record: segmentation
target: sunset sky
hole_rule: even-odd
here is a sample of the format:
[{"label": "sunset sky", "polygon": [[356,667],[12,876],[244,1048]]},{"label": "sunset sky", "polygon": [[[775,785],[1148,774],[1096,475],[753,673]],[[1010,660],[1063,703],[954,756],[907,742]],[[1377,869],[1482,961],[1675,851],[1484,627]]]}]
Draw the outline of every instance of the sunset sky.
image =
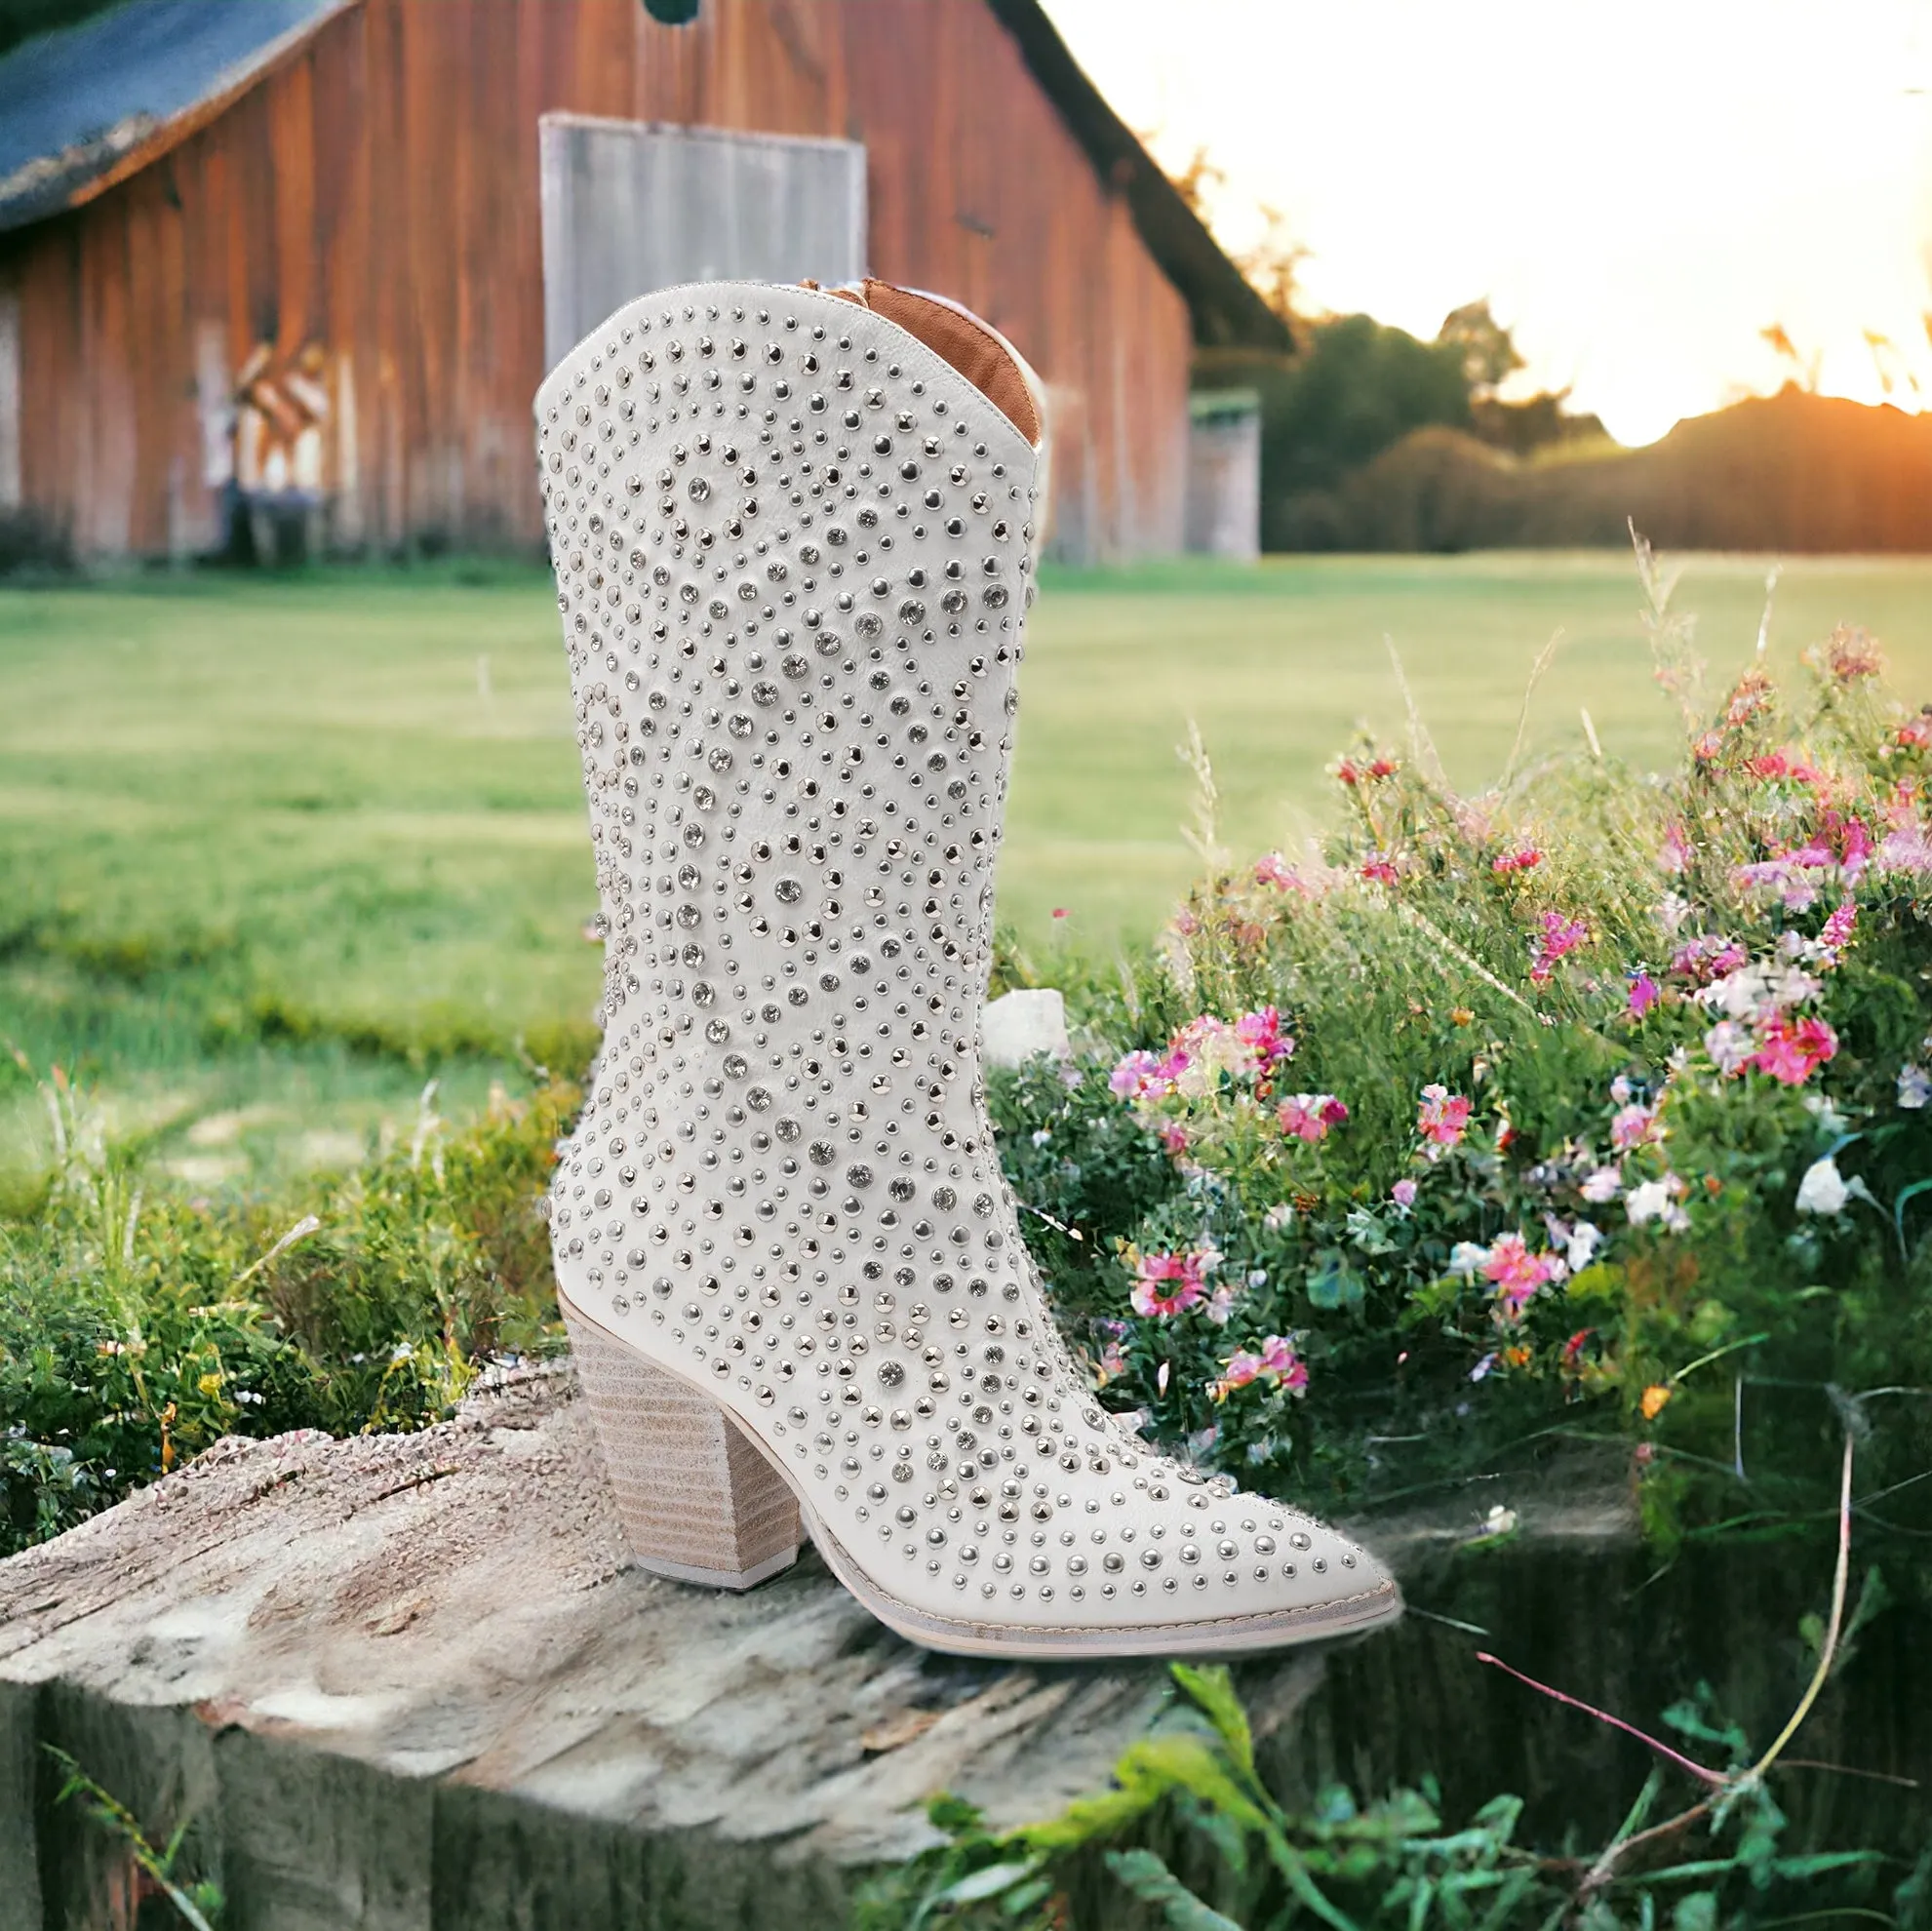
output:
[{"label": "sunset sky", "polygon": [[1529,360],[1531,384],[1565,385],[1622,440],[1641,443],[1746,391],[1772,391],[1789,372],[1758,333],[1776,322],[1820,369],[1822,389],[1872,403],[1883,394],[1867,330],[1896,344],[1894,401],[1916,409],[1907,372],[1932,396],[1932,354],[1923,318],[1932,307],[1932,0],[1045,0],[1064,38],[1121,114],[1176,170],[1203,145],[1228,178],[1209,203],[1217,233],[1235,251],[1252,243],[1269,203],[1311,250],[1303,285],[1317,306],[1368,312],[1430,337],[1449,309],[1485,293]]}]

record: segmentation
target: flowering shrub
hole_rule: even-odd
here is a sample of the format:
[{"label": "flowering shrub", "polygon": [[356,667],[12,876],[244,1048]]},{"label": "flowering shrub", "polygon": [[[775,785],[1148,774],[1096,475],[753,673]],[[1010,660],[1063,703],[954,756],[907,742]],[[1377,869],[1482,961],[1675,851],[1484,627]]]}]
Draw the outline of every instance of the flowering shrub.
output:
[{"label": "flowering shrub", "polygon": [[[1421,735],[1403,752],[1363,744],[1337,767],[1340,820],[1319,849],[1221,870],[1201,882],[1163,939],[1160,968],[1127,1004],[1092,1015],[1121,1044],[1088,1072],[1166,1169],[1165,1187],[1143,1186],[1133,1220],[1083,1224],[1080,1305],[1102,1396],[1170,1446],[1293,1491],[1391,1489],[1462,1442],[1556,1426],[1632,1431],[1654,1521],[1669,1523],[1697,1480],[1769,1482],[1830,1465],[1831,1389],[1898,1385],[1885,1432],[1901,1466],[1932,1443],[1932,712],[1903,713],[1884,692],[1875,645],[1840,629],[1786,691],[1757,661],[1708,710],[1676,619],[1642,554],[1662,682],[1686,712],[1686,753],[1676,772],[1650,780],[1595,756],[1522,773],[1478,799],[1454,793]],[[1054,1163],[1082,1159],[1067,1134],[1014,1163],[1011,1098],[1005,1143],[1020,1197],[1052,1212]],[[1042,1247],[1056,1284],[1072,1248]]]}]

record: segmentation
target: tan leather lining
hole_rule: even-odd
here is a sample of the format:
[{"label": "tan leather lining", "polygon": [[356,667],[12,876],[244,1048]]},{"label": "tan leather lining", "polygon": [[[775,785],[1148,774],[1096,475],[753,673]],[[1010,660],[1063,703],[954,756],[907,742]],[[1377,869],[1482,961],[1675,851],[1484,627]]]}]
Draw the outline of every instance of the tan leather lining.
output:
[{"label": "tan leather lining", "polygon": [[950,305],[875,279],[866,279],[857,289],[838,288],[822,292],[866,308],[903,328],[953,368],[1002,412],[1031,446],[1040,445],[1040,422],[1031,392],[1010,353],[992,331],[972,317]]}]

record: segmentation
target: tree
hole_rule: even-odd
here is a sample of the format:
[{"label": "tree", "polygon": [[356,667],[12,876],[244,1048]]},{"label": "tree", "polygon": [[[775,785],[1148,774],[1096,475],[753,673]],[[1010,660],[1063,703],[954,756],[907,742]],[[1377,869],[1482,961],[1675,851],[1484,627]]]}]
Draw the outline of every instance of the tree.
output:
[{"label": "tree", "polygon": [[1454,351],[1460,358],[1466,383],[1473,398],[1491,396],[1511,374],[1526,366],[1508,330],[1494,319],[1487,296],[1453,310],[1442,323],[1437,338],[1438,345]]}]

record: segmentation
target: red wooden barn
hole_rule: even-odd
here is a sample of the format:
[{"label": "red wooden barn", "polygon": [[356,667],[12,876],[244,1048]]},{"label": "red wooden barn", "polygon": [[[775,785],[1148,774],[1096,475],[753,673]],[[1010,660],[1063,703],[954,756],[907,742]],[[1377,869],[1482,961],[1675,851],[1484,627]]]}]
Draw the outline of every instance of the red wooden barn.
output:
[{"label": "red wooden barn", "polygon": [[1182,548],[1190,359],[1195,343],[1286,348],[1285,333],[1082,72],[1034,0],[704,0],[691,24],[660,24],[635,0],[126,0],[112,11],[24,44],[0,60],[0,521],[87,559],[199,555],[229,544],[253,501],[306,502],[311,535],[334,550],[521,549],[541,540],[531,453],[530,401],[546,366],[537,121],[548,112],[862,142],[866,249],[872,273],[955,296],[987,315],[1036,363],[1055,403],[1054,549],[1069,558],[1124,558]]}]

